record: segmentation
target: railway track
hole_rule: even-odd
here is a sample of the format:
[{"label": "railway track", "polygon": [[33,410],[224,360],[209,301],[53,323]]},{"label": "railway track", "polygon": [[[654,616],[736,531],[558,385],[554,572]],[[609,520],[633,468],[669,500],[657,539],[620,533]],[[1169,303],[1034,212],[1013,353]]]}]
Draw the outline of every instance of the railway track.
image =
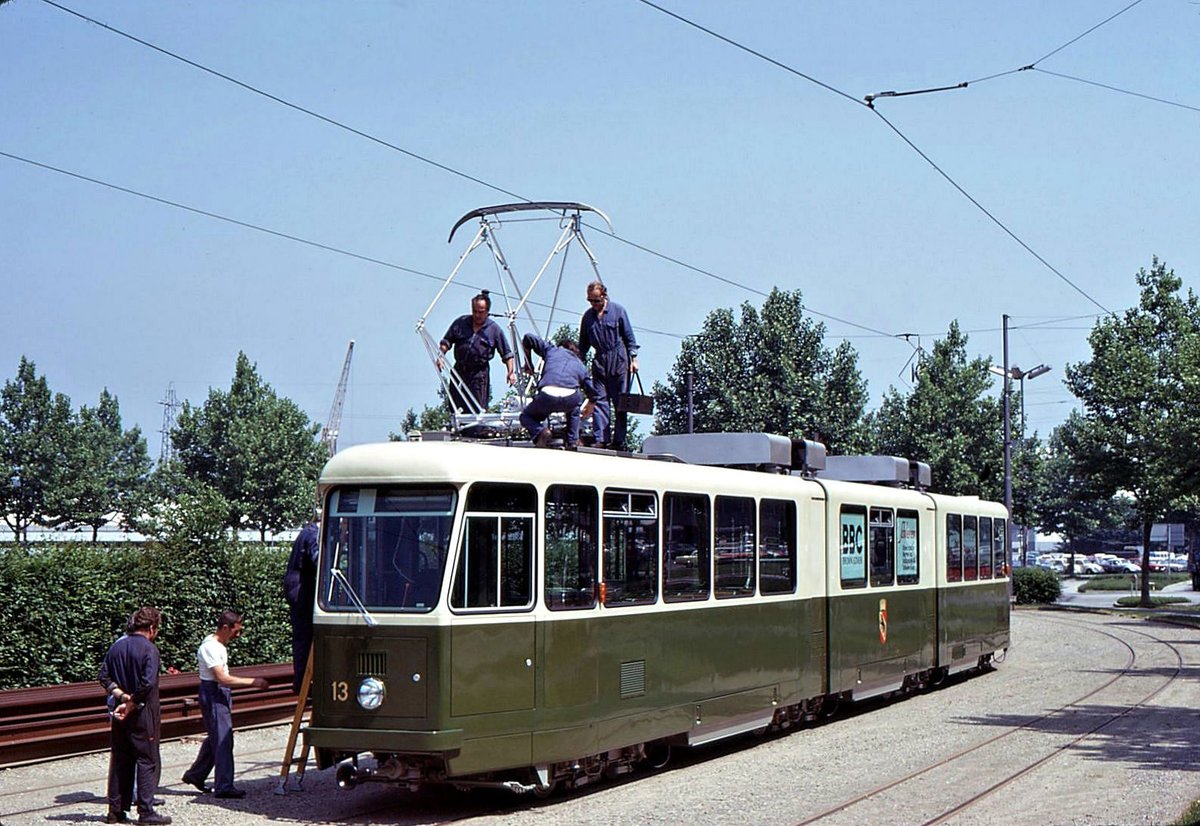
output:
[{"label": "railway track", "polygon": [[[1200,648],[1194,631],[1114,617],[1021,612],[1015,618],[1017,645],[994,673],[955,682],[938,691],[817,722],[797,734],[727,742],[680,755],[668,770],[641,772],[547,800],[445,788],[410,793],[372,784],[347,792],[338,789],[332,771],[309,771],[302,793],[275,795],[287,726],[237,732],[237,784],[250,792],[245,801],[216,801],[177,780],[195,757],[195,743],[164,742],[163,809],[181,826],[241,826],[287,822],[434,824],[538,825],[550,820],[593,826],[623,822],[665,826],[681,823],[737,824],[751,822],[777,826],[877,823],[1038,826],[1073,823],[1170,823],[1195,797],[1194,766],[1200,765],[1200,731],[1191,723],[1200,704]],[[97,822],[104,812],[105,755],[95,754],[50,765],[32,765],[0,770],[0,820],[5,826]]]},{"label": "railway track", "polygon": [[[1087,746],[1087,741],[1148,705],[1178,680],[1184,669],[1184,656],[1179,646],[1133,628],[1123,627],[1118,633],[1058,618],[1049,621],[1061,628],[1073,628],[1108,638],[1125,656],[1124,664],[1110,668],[1111,674],[1099,684],[1040,715],[1028,717],[987,738],[802,819],[796,825],[870,822],[902,800],[913,822],[929,826],[958,821],[960,816],[1013,790],[1014,784],[1044,769],[1051,771],[1053,762]],[[1020,738],[1040,741],[1033,745],[1015,742]],[[914,798],[926,801],[925,806],[913,806]]]},{"label": "railway track", "polygon": [[[95,682],[4,691],[0,693],[0,768],[108,749],[110,728],[103,689]],[[237,668],[238,676],[263,677],[269,682],[266,690],[234,689],[234,726],[241,728],[291,719],[296,705],[296,696],[291,692],[292,664],[284,663]],[[161,676],[162,739],[166,740],[203,732],[203,724],[197,697],[199,677],[195,672]]]}]

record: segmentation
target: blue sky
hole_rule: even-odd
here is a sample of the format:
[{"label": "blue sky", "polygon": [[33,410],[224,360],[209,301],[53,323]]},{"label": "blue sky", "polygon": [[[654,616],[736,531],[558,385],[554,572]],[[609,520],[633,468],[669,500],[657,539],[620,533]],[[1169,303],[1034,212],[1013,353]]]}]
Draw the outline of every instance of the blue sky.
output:
[{"label": "blue sky", "polygon": [[[1200,266],[1197,227],[1200,5],[1186,0],[1144,0],[1058,52],[1052,52],[1128,6],[1129,2],[892,3],[664,2],[665,7],[837,90],[830,91],[633,0],[569,2],[161,2],[61,0],[62,6],[462,174],[457,175],[264,98],[39,0],[14,0],[0,7],[0,152],[395,265],[385,266],[208,218],[0,155],[0,273],[5,309],[0,342],[0,378],[11,378],[24,354],[75,404],[94,404],[104,386],[119,397],[126,425],[140,424],[156,457],[166,388],[196,403],[230,382],[237,351],[245,351],[271,386],[324,422],[349,339],[357,341],[340,445],[382,440],[408,410],[435,401],[436,377],[414,328],[470,236],[445,239],[455,219],[476,207],[516,200],[463,175],[535,200],[575,200],[604,209],[619,236],[735,283],[714,279],[586,230],[609,288],[640,329],[644,378],[662,378],[711,309],[760,302],[770,288],[800,289],[833,345],[847,337],[856,349],[875,404],[891,384],[906,389],[912,347],[894,335],[914,332],[928,349],[955,318],[969,334],[971,354],[1001,359],[1001,314],[1013,316],[1009,359],[1025,368],[1044,361],[1053,371],[1027,385],[1027,424],[1044,435],[1072,409],[1063,366],[1089,357],[1086,335],[1103,308],[1118,312],[1137,303],[1134,273],[1158,255],[1191,285]],[[517,274],[530,278],[559,234],[555,223],[506,224],[501,241]],[[860,100],[868,94],[962,83],[967,89],[876,101],[877,112],[1063,277],[1052,272],[974,206]],[[499,291],[493,268],[479,255],[429,318],[436,337],[481,286]],[[576,251],[568,259],[556,322],[578,319],[590,273]],[[1157,99],[1124,94],[1058,76],[1068,75]]]}]

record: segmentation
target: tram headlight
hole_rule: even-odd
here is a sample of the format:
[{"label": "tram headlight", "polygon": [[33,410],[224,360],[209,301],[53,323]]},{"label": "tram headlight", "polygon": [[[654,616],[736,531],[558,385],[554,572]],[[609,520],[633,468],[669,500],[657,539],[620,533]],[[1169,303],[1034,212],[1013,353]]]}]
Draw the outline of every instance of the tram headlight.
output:
[{"label": "tram headlight", "polygon": [[380,707],[386,695],[386,688],[382,681],[373,677],[367,677],[361,682],[357,692],[357,699],[360,706],[366,710],[374,710]]}]

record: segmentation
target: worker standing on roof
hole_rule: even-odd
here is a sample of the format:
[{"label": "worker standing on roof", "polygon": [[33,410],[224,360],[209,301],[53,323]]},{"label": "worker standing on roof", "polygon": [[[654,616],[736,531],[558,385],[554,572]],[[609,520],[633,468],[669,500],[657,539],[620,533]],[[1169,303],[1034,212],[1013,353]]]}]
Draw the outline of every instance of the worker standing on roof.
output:
[{"label": "worker standing on roof", "polygon": [[[500,326],[489,318],[491,300],[487,290],[472,298],[470,315],[461,316],[452,323],[438,346],[443,356],[453,345],[455,361],[454,370],[462,382],[450,381],[451,404],[460,412],[473,413],[486,411],[490,402],[490,387],[489,366],[493,355],[498,351],[507,368],[507,384],[514,385],[516,377],[514,356]],[[439,357],[436,364],[439,371],[444,368],[444,358]],[[468,391],[473,403],[467,395]]]},{"label": "worker standing on roof", "polygon": [[624,450],[627,427],[627,413],[617,412],[614,420],[612,405],[614,400],[627,390],[630,375],[638,372],[637,352],[638,346],[631,322],[624,308],[609,299],[606,286],[599,280],[590,283],[587,288],[587,297],[590,307],[583,315],[580,328],[579,347],[582,357],[586,359],[589,349],[595,349],[592,367],[593,379],[597,392],[593,417],[593,430],[596,446]]}]

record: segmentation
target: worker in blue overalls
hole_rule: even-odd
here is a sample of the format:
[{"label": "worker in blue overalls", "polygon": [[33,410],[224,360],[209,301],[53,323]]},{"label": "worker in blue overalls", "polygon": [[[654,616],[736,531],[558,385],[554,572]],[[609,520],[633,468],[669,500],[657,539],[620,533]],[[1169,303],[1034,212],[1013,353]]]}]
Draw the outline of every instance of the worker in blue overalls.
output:
[{"label": "worker in blue overalls", "polygon": [[590,307],[583,315],[580,328],[579,350],[585,359],[590,349],[595,350],[592,366],[593,381],[597,391],[593,416],[593,432],[596,446],[624,449],[627,430],[627,414],[619,411],[614,418],[612,407],[614,400],[621,394],[627,392],[629,376],[638,372],[638,344],[628,315],[623,307],[609,299],[606,286],[601,281],[592,281],[587,288],[587,297]]}]

